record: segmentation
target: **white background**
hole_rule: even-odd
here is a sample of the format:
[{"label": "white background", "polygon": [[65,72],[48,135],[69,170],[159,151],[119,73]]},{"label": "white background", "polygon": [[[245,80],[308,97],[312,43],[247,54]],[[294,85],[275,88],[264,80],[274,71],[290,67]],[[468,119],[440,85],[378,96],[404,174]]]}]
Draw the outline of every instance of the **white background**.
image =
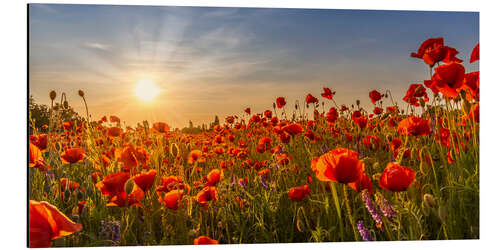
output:
[{"label": "white background", "polygon": [[[348,1],[290,0],[286,1],[280,0],[269,1],[261,0],[220,0],[202,1],[188,0],[136,1],[80,1],[34,1],[30,3],[67,3],[161,5],[255,7],[354,9],[416,10],[465,11],[480,11],[481,71],[481,88],[480,187],[480,240],[405,242],[339,243],[326,243],[276,244],[208,246],[168,246],[172,249],[192,249],[196,248],[213,249],[217,248],[228,249],[252,249],[257,247],[264,249],[300,249],[304,248],[325,249],[339,248],[343,249],[427,249],[431,248],[442,249],[498,249],[500,229],[498,230],[499,219],[500,159],[499,122],[500,106],[498,102],[500,98],[499,57],[500,43],[499,36],[500,10],[494,1],[461,1],[439,0],[395,1],[384,0]],[[0,215],[0,245],[6,249],[21,248],[26,247],[27,212],[26,208],[27,192],[27,135],[26,131],[27,99],[27,1],[17,1],[13,0],[0,2],[0,50],[1,113],[0,124]],[[164,246],[146,248],[151,249],[166,248]]]}]

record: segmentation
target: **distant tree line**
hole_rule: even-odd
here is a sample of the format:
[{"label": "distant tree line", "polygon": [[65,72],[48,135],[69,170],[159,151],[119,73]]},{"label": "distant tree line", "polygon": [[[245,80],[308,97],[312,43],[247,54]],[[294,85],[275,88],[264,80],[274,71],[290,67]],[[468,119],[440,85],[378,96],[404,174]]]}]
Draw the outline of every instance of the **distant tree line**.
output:
[{"label": "distant tree line", "polygon": [[218,117],[219,116],[215,116],[214,122],[210,123],[209,125],[205,124],[197,125],[196,127],[194,126],[192,121],[190,119],[189,124],[190,125],[179,130],[179,131],[183,133],[194,134],[200,133],[206,131],[207,131],[217,125],[220,125],[220,121]]},{"label": "distant tree line", "polygon": [[47,132],[43,125],[49,125],[50,117],[52,112],[53,121],[55,125],[59,125],[65,121],[70,121],[78,123],[84,121],[84,118],[79,115],[68,103],[56,103],[55,102],[51,113],[50,106],[42,104],[37,104],[33,96],[29,96],[29,113],[28,126],[31,128],[35,128],[40,131]]}]

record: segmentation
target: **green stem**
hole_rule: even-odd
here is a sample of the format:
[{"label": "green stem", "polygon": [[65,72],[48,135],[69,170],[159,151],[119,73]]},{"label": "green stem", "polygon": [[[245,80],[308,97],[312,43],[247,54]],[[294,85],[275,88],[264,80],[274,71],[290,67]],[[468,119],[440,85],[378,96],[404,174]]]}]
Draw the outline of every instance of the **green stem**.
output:
[{"label": "green stem", "polygon": [[344,197],[346,202],[347,212],[348,210],[348,215],[352,228],[353,232],[355,236],[356,241],[360,241],[358,233],[356,229],[355,223],[353,218],[351,208],[349,202],[350,202],[349,199],[347,191],[347,185],[343,185],[344,191]]},{"label": "green stem", "polygon": [[340,226],[341,238],[342,242],[344,239],[344,230],[343,219],[341,213],[339,200],[338,196],[337,191],[333,182],[329,182],[330,187],[333,199],[334,199],[335,206],[336,208]]}]

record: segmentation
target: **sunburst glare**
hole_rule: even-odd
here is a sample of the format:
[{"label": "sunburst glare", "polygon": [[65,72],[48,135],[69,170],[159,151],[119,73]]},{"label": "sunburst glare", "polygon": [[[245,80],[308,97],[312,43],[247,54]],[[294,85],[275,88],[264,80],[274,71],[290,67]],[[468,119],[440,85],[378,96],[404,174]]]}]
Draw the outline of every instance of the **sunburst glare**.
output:
[{"label": "sunburst glare", "polygon": [[136,96],[142,100],[145,101],[149,102],[153,101],[156,96],[161,92],[161,89],[156,86],[152,80],[140,80],[137,84],[135,91]]}]

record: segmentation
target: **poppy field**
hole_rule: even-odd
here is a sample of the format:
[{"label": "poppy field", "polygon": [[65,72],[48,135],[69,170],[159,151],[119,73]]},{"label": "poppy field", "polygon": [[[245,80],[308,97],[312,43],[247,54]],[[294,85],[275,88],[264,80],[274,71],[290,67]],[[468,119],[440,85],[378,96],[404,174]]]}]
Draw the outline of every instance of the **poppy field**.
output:
[{"label": "poppy field", "polygon": [[[396,100],[388,89],[367,89],[361,100],[370,104],[370,109],[361,108],[359,101],[347,104],[337,103],[335,88],[325,87],[320,97],[305,93],[302,100],[290,100],[278,94],[269,110],[253,110],[250,103],[247,108],[200,133],[185,133],[171,129],[167,123],[159,121],[145,122],[135,127],[125,126],[118,116],[110,115],[92,121],[87,113],[83,121],[66,121],[59,114],[69,104],[54,106],[59,97],[55,90],[49,93],[51,101],[50,118],[46,125],[30,118],[29,155],[29,247],[70,247],[160,245],[372,241],[479,239],[479,72],[466,72],[464,63],[479,63],[479,44],[460,60],[457,49],[445,45],[444,38],[431,38],[415,45],[418,49],[410,55],[417,63],[428,64],[428,78],[405,87],[406,95]],[[85,91],[77,90],[86,106]]]}]

